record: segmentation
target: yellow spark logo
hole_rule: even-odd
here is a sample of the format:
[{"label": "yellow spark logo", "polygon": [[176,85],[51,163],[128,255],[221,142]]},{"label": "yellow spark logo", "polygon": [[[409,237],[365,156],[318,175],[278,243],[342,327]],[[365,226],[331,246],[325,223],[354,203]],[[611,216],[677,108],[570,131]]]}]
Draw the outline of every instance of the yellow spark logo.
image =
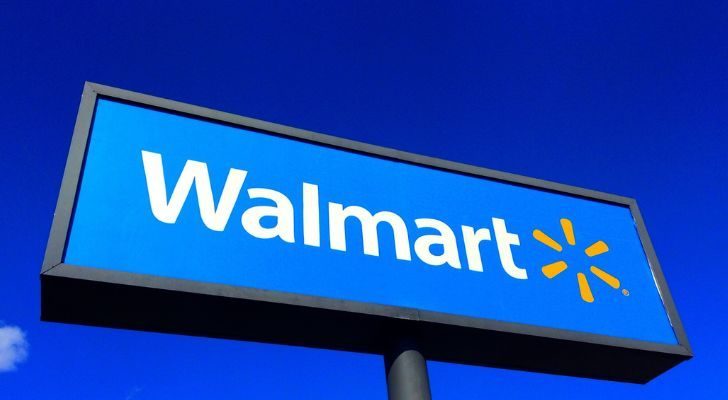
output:
[{"label": "yellow spark logo", "polygon": [[[583,272],[577,272],[577,279],[581,297],[583,301],[590,303],[594,302],[594,298],[586,276]],[[611,287],[617,290],[620,286],[620,281],[615,277],[593,265],[589,267],[591,273]],[[547,278],[552,279],[567,269],[568,265],[565,261],[561,260],[542,267],[542,272]],[[560,252],[564,249],[558,242],[537,228],[533,233],[533,237],[538,241],[556,251]],[[600,240],[587,247],[584,251],[589,258],[594,257],[609,251],[607,244]],[[576,242],[572,223],[569,219],[563,218],[560,221],[564,235],[569,245],[575,246]],[[627,291],[623,289],[623,293],[627,295]]]}]

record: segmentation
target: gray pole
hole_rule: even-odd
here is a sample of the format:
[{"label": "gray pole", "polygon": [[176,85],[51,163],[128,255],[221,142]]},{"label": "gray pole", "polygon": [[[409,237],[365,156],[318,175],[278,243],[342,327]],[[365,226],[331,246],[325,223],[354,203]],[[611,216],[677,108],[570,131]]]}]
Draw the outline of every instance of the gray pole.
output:
[{"label": "gray pole", "polygon": [[431,400],[431,396],[426,361],[415,345],[409,342],[402,342],[384,357],[389,400]]}]

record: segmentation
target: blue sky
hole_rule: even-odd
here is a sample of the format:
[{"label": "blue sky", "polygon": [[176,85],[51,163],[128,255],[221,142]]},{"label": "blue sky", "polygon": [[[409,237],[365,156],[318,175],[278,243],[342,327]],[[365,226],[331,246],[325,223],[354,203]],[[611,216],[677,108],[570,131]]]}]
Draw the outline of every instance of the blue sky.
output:
[{"label": "blue sky", "polygon": [[0,321],[24,331],[28,358],[0,376],[0,397],[18,399],[312,398],[387,398],[382,360],[379,356],[39,322],[39,272],[83,83],[89,80],[370,143],[637,198],[696,356],[645,386],[429,362],[432,391],[435,399],[579,397],[594,399],[726,396],[726,307],[725,236],[728,163],[728,5],[724,2],[511,2],[272,2],[177,2],[157,6],[142,2],[9,2],[0,11],[0,132],[4,141],[0,151],[0,255]]}]

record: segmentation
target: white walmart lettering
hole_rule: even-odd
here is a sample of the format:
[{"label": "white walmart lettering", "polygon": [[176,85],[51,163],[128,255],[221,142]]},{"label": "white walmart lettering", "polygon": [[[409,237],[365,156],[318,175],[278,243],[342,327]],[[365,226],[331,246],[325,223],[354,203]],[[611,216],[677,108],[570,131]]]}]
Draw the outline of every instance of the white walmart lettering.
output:
[{"label": "white walmart lettering", "polygon": [[[168,224],[175,224],[193,184],[196,190],[200,215],[205,226],[214,231],[224,232],[249,171],[230,168],[217,205],[214,201],[207,164],[199,161],[188,160],[185,165],[168,200],[162,158],[161,154],[142,150],[142,160],[152,214],[159,221]],[[391,211],[379,211],[374,214],[365,208],[355,205],[345,206],[339,203],[328,202],[329,242],[331,250],[347,252],[346,221],[350,219],[358,221],[362,231],[364,255],[379,256],[379,225],[387,225],[391,230],[394,243],[396,260],[412,261],[410,238],[406,223],[399,215]],[[242,214],[240,219],[242,227],[248,234],[259,239],[279,239],[288,243],[296,243],[294,205],[286,195],[270,188],[249,188],[246,193],[250,199],[268,199],[275,205],[258,205],[247,208]],[[421,261],[432,266],[448,266],[455,269],[462,269],[455,232],[445,222],[431,218],[419,218],[414,221],[416,227],[427,232],[418,236],[414,242],[414,252]],[[302,205],[303,243],[308,246],[321,247],[321,234],[319,188],[317,184],[302,182]],[[493,230],[501,264],[506,274],[517,279],[527,279],[527,270],[516,266],[511,247],[520,245],[519,235],[507,231],[506,220],[492,217]],[[491,231],[487,228],[478,228],[462,225],[461,230],[468,270],[483,273],[484,267],[480,251],[480,243],[491,240]],[[266,217],[275,219],[275,226],[263,226],[261,220]],[[443,250],[435,253],[434,248]]]}]

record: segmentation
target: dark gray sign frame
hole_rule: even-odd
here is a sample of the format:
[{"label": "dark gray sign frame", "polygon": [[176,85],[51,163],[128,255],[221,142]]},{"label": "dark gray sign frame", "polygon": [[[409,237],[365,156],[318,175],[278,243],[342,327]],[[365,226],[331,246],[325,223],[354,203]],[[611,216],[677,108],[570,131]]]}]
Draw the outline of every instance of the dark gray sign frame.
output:
[{"label": "dark gray sign frame", "polygon": [[[381,354],[387,353],[402,336],[414,340],[426,359],[630,382],[645,383],[692,356],[692,351],[637,205],[634,199],[405,152],[312,132],[102,85],[86,82],[84,89],[41,273],[41,320],[294,345]],[[64,254],[77,196],[96,105],[100,97],[191,117],[381,158],[624,206],[630,209],[660,294],[678,341],[678,345],[671,345],[407,308],[160,277],[65,264]]]}]

